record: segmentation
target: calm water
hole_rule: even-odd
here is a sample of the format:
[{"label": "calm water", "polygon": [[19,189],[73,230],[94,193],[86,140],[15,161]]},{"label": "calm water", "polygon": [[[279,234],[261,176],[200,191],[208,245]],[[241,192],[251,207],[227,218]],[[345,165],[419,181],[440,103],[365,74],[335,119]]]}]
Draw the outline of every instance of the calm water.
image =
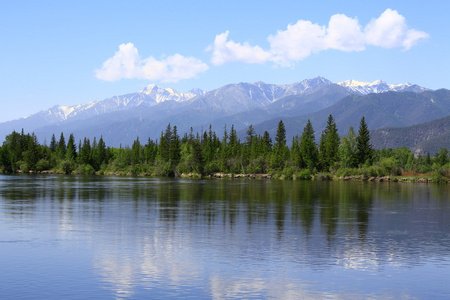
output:
[{"label": "calm water", "polygon": [[56,176],[0,176],[0,299],[171,299],[175,298],[210,299],[450,299],[450,189],[448,185],[434,185],[345,182],[311,182],[240,180],[198,180],[142,178]]}]

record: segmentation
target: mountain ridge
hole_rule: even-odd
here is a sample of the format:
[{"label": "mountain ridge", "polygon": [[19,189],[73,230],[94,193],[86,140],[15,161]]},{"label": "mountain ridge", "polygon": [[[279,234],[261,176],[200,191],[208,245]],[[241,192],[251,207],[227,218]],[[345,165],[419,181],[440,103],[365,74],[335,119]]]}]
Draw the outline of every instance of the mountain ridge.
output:
[{"label": "mountain ridge", "polygon": [[[90,138],[102,135],[111,145],[130,144],[137,135],[156,139],[168,123],[178,126],[180,133],[189,131],[190,127],[200,131],[211,124],[218,128],[223,128],[224,124],[235,125],[235,130],[241,130],[250,124],[254,125],[274,118],[298,116],[323,110],[337,103],[347,96],[358,97],[371,91],[378,94],[391,92],[387,89],[395,89],[396,91],[411,90],[418,92],[429,91],[429,89],[410,84],[390,85],[380,80],[372,83],[353,81],[342,84],[334,83],[322,77],[317,77],[290,84],[278,85],[261,82],[229,84],[208,92],[198,89],[193,89],[185,93],[179,92],[171,88],[164,88],[155,84],[149,84],[140,91],[71,106],[55,106],[48,110],[39,112],[26,118],[0,123],[0,135],[4,136],[14,130],[19,131],[23,129],[28,132],[35,132],[40,140],[50,139],[51,135],[61,132],[72,133]],[[110,128],[117,128],[114,133]]]},{"label": "mountain ridge", "polygon": [[[142,90],[135,93],[131,93],[74,105],[56,105],[49,109],[38,112],[30,116],[21,119],[25,119],[37,114],[41,114],[45,115],[50,123],[67,120],[69,117],[73,117],[89,109],[93,109],[99,114],[127,108],[142,105],[146,105],[153,106],[165,101],[183,102],[198,97],[213,93],[215,97],[220,93],[224,94],[224,90],[237,86],[249,92],[248,97],[253,98],[252,90],[257,86],[260,90],[254,94],[263,94],[268,102],[272,103],[286,96],[298,95],[306,92],[311,89],[323,84],[334,84],[332,82],[320,76],[312,79],[306,79],[300,82],[278,85],[265,83],[261,81],[253,83],[245,83],[229,84],[208,92],[195,88],[185,93],[177,91],[171,88],[165,88],[155,84],[150,84],[146,86]],[[408,83],[402,84],[388,84],[381,80],[377,80],[372,83],[356,81],[357,80],[348,80],[334,83],[343,87],[352,93],[360,94],[379,93],[390,91],[401,91],[414,89],[414,92],[421,92],[429,89]],[[268,91],[272,92],[272,97],[268,97]]]}]

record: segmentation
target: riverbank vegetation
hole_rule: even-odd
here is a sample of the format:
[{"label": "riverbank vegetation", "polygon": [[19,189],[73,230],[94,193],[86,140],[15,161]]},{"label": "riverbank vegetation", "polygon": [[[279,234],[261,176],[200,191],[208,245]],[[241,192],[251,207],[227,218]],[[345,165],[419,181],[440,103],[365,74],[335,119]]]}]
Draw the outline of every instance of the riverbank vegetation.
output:
[{"label": "riverbank vegetation", "polygon": [[219,173],[224,174],[270,174],[270,178],[293,179],[362,178],[393,176],[419,176],[432,178],[433,182],[450,182],[450,161],[448,149],[443,147],[436,155],[415,155],[407,148],[374,150],[370,143],[370,134],[363,116],[357,133],[351,126],[346,136],[340,136],[332,115],[330,115],[325,129],[317,142],[312,124],[308,121],[301,135],[293,137],[289,147],[283,122],[279,122],[276,134],[273,139],[267,131],[260,135],[256,134],[254,128],[250,125],[243,140],[239,139],[233,125],[229,130],[225,125],[221,139],[211,127],[202,133],[189,132],[180,137],[176,127],[169,124],[158,140],[149,139],[142,143],[138,136],[131,147],[108,148],[102,138],[90,140],[85,138],[77,143],[72,133],[67,140],[62,132],[58,139],[53,135],[49,144],[39,144],[34,134],[13,132],[7,136],[0,149],[0,173],[29,172],[71,174],[69,173],[84,174],[150,176],[179,176],[183,174],[193,174],[197,177],[208,176]]}]

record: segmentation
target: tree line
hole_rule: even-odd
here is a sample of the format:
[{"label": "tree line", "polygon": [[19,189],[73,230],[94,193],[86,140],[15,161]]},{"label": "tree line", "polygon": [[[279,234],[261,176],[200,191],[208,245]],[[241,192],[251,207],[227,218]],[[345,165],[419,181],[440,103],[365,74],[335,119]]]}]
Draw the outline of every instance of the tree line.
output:
[{"label": "tree line", "polygon": [[249,126],[243,141],[239,139],[233,124],[229,130],[225,125],[222,137],[218,137],[211,127],[203,132],[194,134],[192,129],[180,137],[176,127],[169,124],[158,140],[149,139],[143,144],[137,136],[131,147],[117,148],[107,147],[102,137],[92,140],[85,138],[77,142],[71,133],[67,141],[62,132],[57,140],[54,134],[49,144],[39,144],[35,134],[13,132],[5,137],[3,144],[0,148],[0,171],[4,173],[25,172],[41,172],[91,174],[119,174],[153,176],[175,176],[188,173],[208,175],[218,172],[235,174],[240,173],[269,173],[279,178],[309,179],[319,173],[341,176],[359,175],[374,176],[399,175],[403,172],[416,173],[430,173],[439,178],[450,178],[449,150],[443,147],[433,158],[429,154],[416,156],[407,148],[374,150],[370,142],[370,134],[363,116],[357,133],[351,126],[346,136],[339,136],[334,117],[330,115],[317,143],[314,129],[309,119],[300,136],[294,136],[289,147],[284,124],[280,119],[274,140],[266,130],[262,135],[256,134],[252,125]]}]

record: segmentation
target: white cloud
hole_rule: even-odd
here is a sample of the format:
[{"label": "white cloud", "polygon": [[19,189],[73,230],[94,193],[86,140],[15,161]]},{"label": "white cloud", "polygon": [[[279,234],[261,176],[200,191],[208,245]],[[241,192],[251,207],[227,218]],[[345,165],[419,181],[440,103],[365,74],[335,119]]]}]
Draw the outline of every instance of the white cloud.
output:
[{"label": "white cloud", "polygon": [[287,30],[283,31],[278,31],[276,35],[270,35],[268,38],[271,48],[271,52],[275,57],[276,62],[282,65],[289,65],[291,61],[300,61],[314,53],[319,52],[325,48],[325,41],[326,27],[311,23],[310,21],[299,20],[296,24],[287,26]]},{"label": "white cloud", "polygon": [[132,78],[154,80],[160,80],[164,82],[176,82],[182,79],[188,79],[194,77],[199,73],[207,70],[208,66],[199,59],[192,57],[185,57],[179,54],[168,56],[158,60],[153,57],[149,57],[145,59],[141,59],[135,46],[131,43],[119,45],[119,51],[116,52],[114,56],[105,61],[100,69],[95,70],[95,74],[97,78],[107,81],[115,81],[126,78],[128,79]]},{"label": "white cloud", "polygon": [[331,17],[329,23],[327,31],[326,42],[326,48],[329,48],[344,51],[361,51],[365,49],[364,41],[365,41],[364,35],[361,30],[361,26],[356,18],[354,19],[346,16],[342,14],[336,14]]},{"label": "white cloud", "polygon": [[215,65],[222,65],[229,62],[260,63],[272,61],[281,66],[288,66],[304,59],[311,55],[325,50],[332,49],[349,52],[365,50],[367,44],[387,48],[402,47],[407,51],[421,40],[430,37],[427,33],[408,28],[405,18],[395,10],[387,9],[380,17],[371,21],[363,30],[357,18],[351,18],[342,14],[338,14],[331,16],[328,26],[323,26],[304,20],[300,20],[294,25],[289,24],[286,30],[279,30],[275,35],[269,35],[267,39],[270,45],[270,50],[265,50],[258,46],[251,46],[247,43],[241,44],[228,39],[229,31],[217,35],[213,44],[206,49],[212,52],[211,62]]},{"label": "white cloud", "polygon": [[221,34],[216,35],[213,45],[208,46],[207,50],[212,51],[211,63],[217,66],[225,64],[225,63],[238,61],[246,63],[263,63],[270,59],[271,55],[269,52],[264,51],[261,47],[257,46],[251,46],[247,43],[242,44],[236,43],[233,41],[228,41],[229,30]]},{"label": "white cloud", "polygon": [[373,20],[366,26],[365,30],[366,42],[369,44],[386,48],[402,47],[407,51],[421,39],[428,38],[428,34],[424,32],[408,28],[405,18],[396,11],[394,10],[388,9],[378,18]]}]

